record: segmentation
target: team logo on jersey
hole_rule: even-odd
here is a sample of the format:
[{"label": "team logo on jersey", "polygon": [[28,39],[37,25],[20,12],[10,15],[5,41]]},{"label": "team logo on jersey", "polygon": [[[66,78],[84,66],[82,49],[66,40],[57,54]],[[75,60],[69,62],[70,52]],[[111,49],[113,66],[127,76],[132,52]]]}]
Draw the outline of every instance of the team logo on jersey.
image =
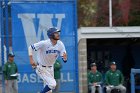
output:
[{"label": "team logo on jersey", "polygon": [[46,54],[57,53],[59,54],[61,52],[57,50],[48,50],[47,49]]},{"label": "team logo on jersey", "polygon": [[100,75],[97,74],[96,76],[98,77]]},{"label": "team logo on jersey", "polygon": [[119,76],[119,74],[116,74],[116,76]]},{"label": "team logo on jersey", "polygon": [[12,65],[8,65],[9,69],[11,66]]}]

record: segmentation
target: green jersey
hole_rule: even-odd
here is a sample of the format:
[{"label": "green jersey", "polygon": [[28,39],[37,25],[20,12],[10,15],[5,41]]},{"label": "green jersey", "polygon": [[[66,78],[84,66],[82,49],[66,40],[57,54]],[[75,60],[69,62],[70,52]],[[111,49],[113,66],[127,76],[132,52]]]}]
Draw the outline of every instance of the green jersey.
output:
[{"label": "green jersey", "polygon": [[111,85],[118,86],[119,84],[123,84],[124,80],[123,74],[118,70],[114,71],[110,70],[106,72],[105,79],[107,85]]},{"label": "green jersey", "polygon": [[98,71],[95,72],[97,73],[93,73],[92,71],[89,71],[88,74],[88,82],[89,84],[96,83],[101,83],[102,79],[102,74]]},{"label": "green jersey", "polygon": [[18,72],[17,65],[13,62],[7,62],[4,66],[3,70],[4,76],[4,77],[6,80],[10,80],[17,79],[17,76],[12,76],[10,75],[14,74]]},{"label": "green jersey", "polygon": [[54,65],[54,78],[56,79],[60,79],[61,75],[60,68],[61,70],[62,66],[60,62],[61,61],[56,60],[55,64]]}]

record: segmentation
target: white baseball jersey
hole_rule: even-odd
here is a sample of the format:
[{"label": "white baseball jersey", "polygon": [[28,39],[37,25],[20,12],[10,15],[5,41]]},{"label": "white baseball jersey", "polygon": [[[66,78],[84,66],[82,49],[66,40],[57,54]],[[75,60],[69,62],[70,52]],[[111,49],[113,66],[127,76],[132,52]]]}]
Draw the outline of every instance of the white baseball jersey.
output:
[{"label": "white baseball jersey", "polygon": [[60,54],[61,57],[62,56],[63,56],[64,51],[66,53],[65,47],[63,43],[59,40],[57,42],[54,46],[49,38],[48,40],[44,40],[39,42],[32,45],[31,46],[33,50],[38,52],[37,55],[37,62],[42,65],[47,66],[53,66],[53,65]]}]

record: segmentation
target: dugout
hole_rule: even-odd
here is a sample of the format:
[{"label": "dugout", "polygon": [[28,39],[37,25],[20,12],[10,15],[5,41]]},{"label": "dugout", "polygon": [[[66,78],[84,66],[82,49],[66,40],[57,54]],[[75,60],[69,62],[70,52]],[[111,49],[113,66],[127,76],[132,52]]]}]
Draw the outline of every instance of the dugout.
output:
[{"label": "dugout", "polygon": [[129,84],[130,78],[131,68],[140,68],[140,62],[139,64],[140,58],[139,59],[140,51],[140,38],[120,38],[116,39],[112,38],[110,39],[87,39],[87,58],[88,70],[90,66],[89,66],[92,62],[96,62],[98,67],[98,70],[104,74],[109,68],[109,64],[111,61],[115,61],[117,64],[117,68],[121,70],[124,75],[125,79],[125,85],[127,88],[127,93],[131,93],[129,92],[130,86],[130,82]]},{"label": "dugout", "polygon": [[[127,88],[127,93],[130,93],[130,78],[131,68],[140,68],[140,62],[139,64],[140,58],[139,59],[140,51],[140,39],[138,35],[140,35],[139,31],[139,27],[83,27],[78,30],[79,44],[79,70],[81,70],[84,72],[80,73],[79,72],[79,76],[84,82],[88,82],[86,81],[87,79],[86,74],[87,72],[90,68],[90,63],[95,62],[97,63],[98,69],[98,70],[102,72],[103,76],[107,70],[108,70],[110,61],[116,61],[117,65],[117,68],[121,70],[123,73],[125,77],[125,81],[124,83]],[[80,86],[81,90],[85,92],[85,91],[82,87],[82,86],[87,87],[84,84]],[[83,67],[81,66],[86,65]]]}]

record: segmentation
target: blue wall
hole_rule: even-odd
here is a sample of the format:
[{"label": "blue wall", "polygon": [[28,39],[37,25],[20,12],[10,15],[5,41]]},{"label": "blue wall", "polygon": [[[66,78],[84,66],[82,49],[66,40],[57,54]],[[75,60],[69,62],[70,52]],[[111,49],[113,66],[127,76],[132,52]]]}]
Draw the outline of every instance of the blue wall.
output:
[{"label": "blue wall", "polygon": [[[27,50],[29,46],[29,45],[44,39],[48,39],[47,34],[47,29],[54,26],[60,29],[61,29],[60,37],[66,47],[66,50],[68,54],[68,62],[64,64],[62,60],[61,59],[62,63],[61,80],[61,89],[59,90],[66,92],[75,92],[77,88],[76,82],[78,82],[76,78],[77,78],[75,73],[77,68],[76,69],[77,56],[77,40],[76,42],[77,37],[76,18],[75,6],[74,2],[54,2],[46,3],[48,2],[40,3],[25,2],[23,3],[18,2],[19,3],[12,3],[12,32],[13,30],[12,37],[12,46],[16,56],[15,57],[15,62],[17,63],[19,70],[20,75],[19,78],[19,92],[22,93],[34,93],[40,91],[43,87],[42,81],[40,79],[35,73],[33,69],[31,67],[29,63],[28,51]],[[35,88],[32,91],[31,88]]]}]

